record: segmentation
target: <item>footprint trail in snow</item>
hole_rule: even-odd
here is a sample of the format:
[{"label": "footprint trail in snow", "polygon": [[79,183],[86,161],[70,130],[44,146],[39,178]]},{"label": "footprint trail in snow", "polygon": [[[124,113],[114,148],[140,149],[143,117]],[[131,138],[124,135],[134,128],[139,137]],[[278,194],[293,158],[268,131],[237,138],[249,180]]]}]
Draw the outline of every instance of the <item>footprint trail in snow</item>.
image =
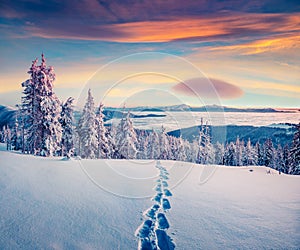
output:
[{"label": "footprint trail in snow", "polygon": [[167,210],[172,209],[168,198],[173,195],[168,188],[168,184],[169,174],[166,168],[157,160],[156,167],[159,171],[159,177],[156,182],[154,189],[157,193],[151,199],[155,204],[150,207],[143,212],[144,221],[137,229],[134,236],[139,237],[138,250],[171,250],[175,249],[175,245],[171,237],[167,233],[168,228],[169,230],[170,225],[167,219],[166,214]]}]

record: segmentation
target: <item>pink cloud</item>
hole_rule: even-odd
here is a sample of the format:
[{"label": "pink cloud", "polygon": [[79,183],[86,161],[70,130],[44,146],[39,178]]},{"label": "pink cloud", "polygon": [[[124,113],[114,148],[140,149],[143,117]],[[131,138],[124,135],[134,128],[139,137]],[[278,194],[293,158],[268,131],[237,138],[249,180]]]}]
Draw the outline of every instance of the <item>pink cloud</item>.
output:
[{"label": "pink cloud", "polygon": [[244,94],[243,90],[235,85],[221,80],[210,78],[192,78],[194,79],[189,79],[176,85],[172,87],[173,90],[179,93],[190,96],[199,96],[205,98],[215,98],[219,97],[223,99],[232,99],[240,97]]}]

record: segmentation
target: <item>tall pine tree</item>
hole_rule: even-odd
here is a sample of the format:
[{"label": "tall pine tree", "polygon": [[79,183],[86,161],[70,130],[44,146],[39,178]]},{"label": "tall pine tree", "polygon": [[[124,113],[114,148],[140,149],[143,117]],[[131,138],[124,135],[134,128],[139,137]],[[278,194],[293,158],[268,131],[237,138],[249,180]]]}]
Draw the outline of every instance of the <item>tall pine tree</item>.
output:
[{"label": "tall pine tree", "polygon": [[65,157],[70,158],[74,153],[74,130],[73,125],[74,121],[73,110],[73,103],[74,99],[71,97],[67,99],[67,100],[62,106],[61,118],[60,120],[62,127],[63,131],[62,132],[62,137],[61,148],[62,156],[67,156]]},{"label": "tall pine tree", "polygon": [[130,118],[130,112],[128,112],[126,116],[122,118],[119,124],[117,129],[116,140],[118,151],[120,155],[121,158],[129,159],[133,159],[136,158],[138,141],[137,139],[137,135],[134,129],[132,122]]},{"label": "tall pine tree", "polygon": [[96,117],[95,110],[94,99],[91,92],[91,88],[88,91],[88,96],[84,107],[81,116],[79,120],[77,129],[79,138],[79,153],[81,157],[93,159],[97,157],[98,145],[97,133],[96,124]]},{"label": "tall pine tree", "polygon": [[97,156],[99,158],[109,158],[110,156],[110,151],[109,144],[107,136],[107,131],[105,125],[104,127],[104,122],[103,105],[104,104],[100,103],[98,113],[96,117],[96,126],[98,143]]},{"label": "tall pine tree", "polygon": [[26,150],[30,153],[34,153],[35,155],[50,156],[54,155],[59,151],[62,132],[61,126],[59,121],[61,109],[60,102],[53,90],[53,83],[55,79],[55,75],[53,67],[47,67],[44,55],[42,53],[42,61],[40,66],[37,65],[37,59],[33,62],[29,72],[31,78],[22,83],[22,87],[24,87],[22,101],[22,109],[25,116],[24,121],[24,125],[26,145]]},{"label": "tall pine tree", "polygon": [[264,158],[264,164],[265,166],[273,168],[274,166],[275,154],[275,150],[273,146],[272,140],[271,139],[267,139],[264,144],[263,146]]},{"label": "tall pine tree", "polygon": [[300,173],[300,122],[297,126],[296,124],[296,131],[294,135],[293,142],[290,151],[289,160],[290,166],[289,170],[289,174],[299,175]]}]

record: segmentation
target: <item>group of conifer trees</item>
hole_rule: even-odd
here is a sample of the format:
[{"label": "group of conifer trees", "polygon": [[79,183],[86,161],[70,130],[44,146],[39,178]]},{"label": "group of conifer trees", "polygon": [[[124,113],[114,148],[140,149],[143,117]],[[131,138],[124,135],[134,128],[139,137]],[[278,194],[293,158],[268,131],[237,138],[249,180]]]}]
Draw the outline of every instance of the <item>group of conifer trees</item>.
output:
[{"label": "group of conifer trees", "polygon": [[0,135],[0,140],[7,143],[7,149],[19,150],[25,153],[41,156],[65,156],[69,158],[74,155],[89,159],[152,159],[186,161],[201,164],[213,164],[235,166],[264,165],[288,174],[300,174],[300,124],[296,126],[296,132],[291,146],[274,146],[271,139],[267,139],[263,144],[257,143],[253,146],[249,139],[246,143],[237,138],[236,142],[230,142],[225,145],[220,143],[212,144],[209,126],[201,124],[198,137],[192,142],[179,137],[168,135],[163,125],[160,131],[136,130],[133,125],[130,112],[124,115],[117,126],[105,126],[104,121],[103,106],[102,102],[96,109],[91,90],[89,88],[87,99],[78,122],[74,121],[73,100],[72,96],[62,104],[53,91],[53,83],[56,77],[52,66],[48,68],[43,54],[40,66],[38,60],[34,60],[29,70],[30,78],[22,83],[23,91],[23,97],[16,113],[16,121],[13,127],[4,127]]}]

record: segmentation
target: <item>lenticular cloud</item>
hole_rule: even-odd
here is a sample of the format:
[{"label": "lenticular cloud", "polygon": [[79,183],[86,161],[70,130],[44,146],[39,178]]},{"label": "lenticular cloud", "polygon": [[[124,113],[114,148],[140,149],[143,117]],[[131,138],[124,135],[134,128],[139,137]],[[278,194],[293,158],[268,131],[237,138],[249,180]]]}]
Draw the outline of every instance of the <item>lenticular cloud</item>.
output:
[{"label": "lenticular cloud", "polygon": [[174,86],[173,85],[173,90],[179,93],[184,94],[190,96],[197,96],[209,98],[216,98],[217,94],[221,99],[232,99],[237,98],[243,95],[244,91],[237,86],[232,84],[221,80],[210,78],[192,78],[194,79],[189,79]]}]

